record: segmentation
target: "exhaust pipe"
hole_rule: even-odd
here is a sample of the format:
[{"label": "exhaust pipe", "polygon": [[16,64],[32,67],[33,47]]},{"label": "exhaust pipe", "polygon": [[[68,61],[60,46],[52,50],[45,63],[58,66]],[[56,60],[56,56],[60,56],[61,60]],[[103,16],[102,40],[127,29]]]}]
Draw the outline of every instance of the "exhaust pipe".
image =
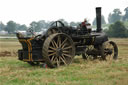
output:
[{"label": "exhaust pipe", "polygon": [[101,7],[96,7],[96,17],[97,29],[97,30],[95,31],[100,32],[102,31],[101,24]]}]

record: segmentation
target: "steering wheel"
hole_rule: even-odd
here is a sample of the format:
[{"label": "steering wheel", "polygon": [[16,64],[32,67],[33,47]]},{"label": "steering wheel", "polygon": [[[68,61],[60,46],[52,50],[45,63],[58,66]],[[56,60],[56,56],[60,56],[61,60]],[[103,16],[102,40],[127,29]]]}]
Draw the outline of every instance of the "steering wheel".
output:
[{"label": "steering wheel", "polygon": [[54,26],[54,23],[56,27],[59,27],[57,23],[58,23],[63,27],[64,27],[64,23],[63,23],[60,21],[56,21],[52,23],[51,26]]}]

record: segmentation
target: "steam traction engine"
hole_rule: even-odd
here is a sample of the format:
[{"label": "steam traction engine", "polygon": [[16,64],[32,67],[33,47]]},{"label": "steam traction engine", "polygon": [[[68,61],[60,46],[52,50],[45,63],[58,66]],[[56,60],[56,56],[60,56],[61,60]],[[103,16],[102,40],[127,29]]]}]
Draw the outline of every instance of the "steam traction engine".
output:
[{"label": "steam traction engine", "polygon": [[89,27],[90,24],[86,24],[84,21],[82,26],[82,24],[76,28],[74,27],[65,26],[61,21],[57,21],[52,24],[45,34],[38,35],[34,37],[24,37],[21,33],[17,33],[17,38],[18,36],[19,41],[22,45],[23,49],[19,50],[18,51],[18,56],[19,60],[21,60],[27,62],[32,65],[34,65],[45,62],[48,66],[52,68],[57,67],[64,65],[69,65],[73,60],[75,55],[82,55],[83,59],[89,59],[87,58],[107,60],[112,59],[117,59],[118,55],[118,49],[116,44],[112,41],[108,41],[108,37],[103,31],[102,33],[101,24],[101,8],[99,7],[97,8],[96,9],[97,28],[95,31],[91,31],[91,30]]}]

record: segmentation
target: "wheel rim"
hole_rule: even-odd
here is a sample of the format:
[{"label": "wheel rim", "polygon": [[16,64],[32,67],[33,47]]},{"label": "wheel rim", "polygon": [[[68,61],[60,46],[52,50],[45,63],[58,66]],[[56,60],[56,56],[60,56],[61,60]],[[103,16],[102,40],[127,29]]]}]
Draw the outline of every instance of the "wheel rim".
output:
[{"label": "wheel rim", "polygon": [[47,32],[47,36],[50,36],[51,34],[60,33],[60,30],[58,28],[54,27],[50,28]]},{"label": "wheel rim", "polygon": [[104,52],[105,60],[107,60],[112,61],[113,59],[116,60],[118,56],[118,48],[116,44],[117,43],[115,43],[112,41],[107,41],[109,42],[105,42],[103,45]]},{"label": "wheel rim", "polygon": [[75,54],[73,53],[75,53],[72,39],[66,35],[61,33],[58,33],[54,34],[50,36],[49,37],[44,43],[44,45],[43,54],[46,59],[46,61],[50,67],[58,67],[62,65],[67,65],[71,63]]}]

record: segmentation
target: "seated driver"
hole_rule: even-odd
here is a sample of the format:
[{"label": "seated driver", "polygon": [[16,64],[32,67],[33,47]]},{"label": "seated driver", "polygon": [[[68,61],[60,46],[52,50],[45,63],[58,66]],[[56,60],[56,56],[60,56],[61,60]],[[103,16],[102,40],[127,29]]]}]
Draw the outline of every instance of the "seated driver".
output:
[{"label": "seated driver", "polygon": [[91,24],[87,22],[87,20],[85,18],[84,20],[81,24],[81,28],[84,30],[89,32],[90,34],[91,30]]}]

